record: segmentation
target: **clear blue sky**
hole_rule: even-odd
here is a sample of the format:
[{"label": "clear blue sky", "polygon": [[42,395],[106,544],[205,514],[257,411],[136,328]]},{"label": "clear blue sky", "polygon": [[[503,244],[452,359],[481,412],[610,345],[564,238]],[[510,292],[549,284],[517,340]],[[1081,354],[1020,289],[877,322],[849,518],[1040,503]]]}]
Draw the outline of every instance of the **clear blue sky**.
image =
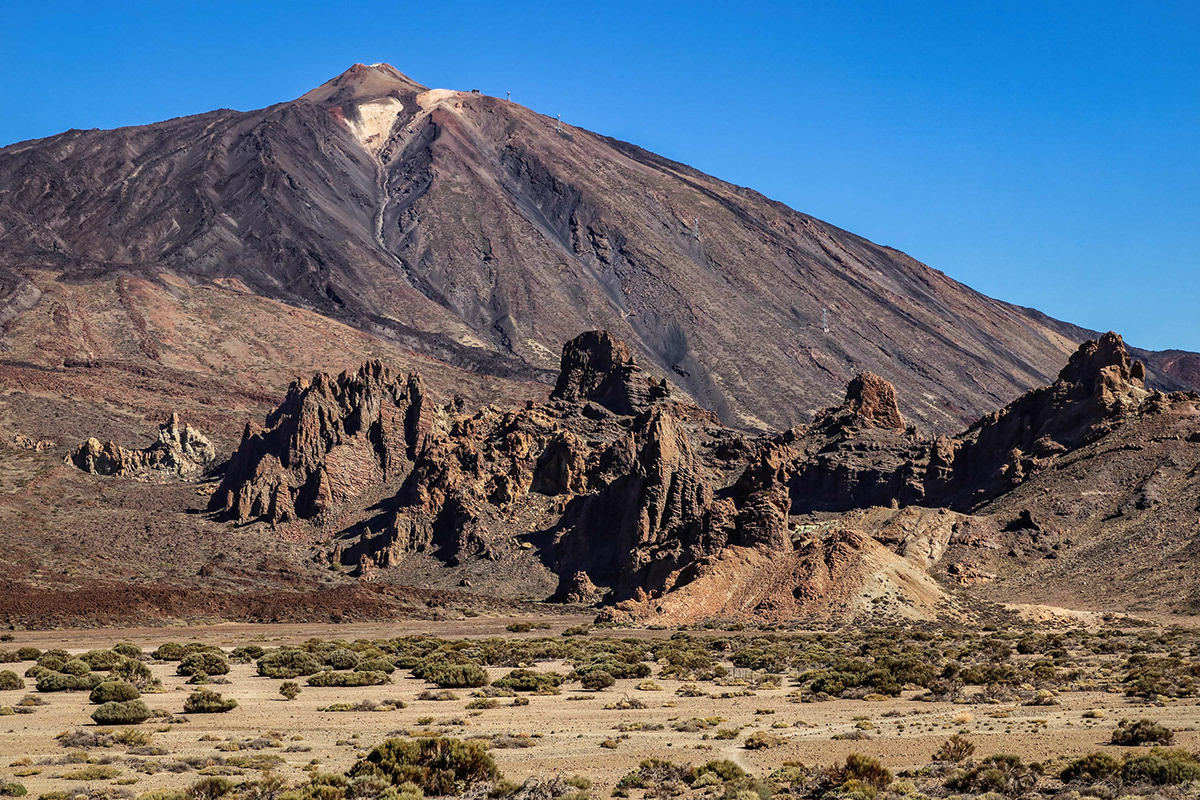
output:
[{"label": "clear blue sky", "polygon": [[1116,329],[1139,346],[1200,348],[1200,2],[1159,2],[719,2],[484,3],[466,1],[47,3],[0,1],[0,145],[72,128],[117,127],[225,107],[250,109],[296,97],[355,63],[385,61],[429,86],[513,93],[513,100],[580,126],[628,140],[774,198],[876,241],[897,247],[979,290],[1098,330]]}]

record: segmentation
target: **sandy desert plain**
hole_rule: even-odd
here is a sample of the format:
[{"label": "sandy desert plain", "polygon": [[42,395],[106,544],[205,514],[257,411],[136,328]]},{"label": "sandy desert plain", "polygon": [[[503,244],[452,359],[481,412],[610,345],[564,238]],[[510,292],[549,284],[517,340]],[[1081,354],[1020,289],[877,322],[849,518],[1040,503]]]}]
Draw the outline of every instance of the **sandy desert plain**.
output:
[{"label": "sandy desert plain", "polygon": [[[1112,744],[1121,720],[1149,719],[1165,728],[1180,759],[1200,749],[1200,704],[1194,696],[1200,632],[1145,626],[988,630],[846,628],[822,633],[695,626],[688,630],[591,627],[586,619],[547,616],[328,625],[220,625],[168,628],[14,631],[1,646],[25,687],[0,692],[0,782],[10,795],[46,796],[174,797],[208,777],[222,776],[233,786],[271,774],[296,787],[321,774],[343,774],[387,738],[441,735],[483,743],[508,781],[581,775],[572,783],[594,797],[693,794],[748,798],[747,791],[813,796],[932,795],[1082,791],[1099,796],[1186,791],[1154,779],[1121,781],[1119,774],[1062,782],[1058,776],[1074,759],[1103,750],[1122,763],[1161,750]],[[38,691],[33,659],[14,661],[20,648],[94,655],[120,643],[140,648],[151,677],[136,681],[155,716],[136,726],[94,724],[88,691]],[[302,691],[291,701],[279,694],[283,679],[261,676],[256,662],[235,648],[305,649],[327,668],[379,656],[398,664],[381,686],[311,687],[303,675],[292,678]],[[209,676],[206,687],[238,702],[226,713],[182,713],[194,686],[179,671],[184,662],[153,657],[165,641],[221,648],[229,673]],[[410,673],[412,663],[482,663],[490,685],[446,689]],[[682,766],[731,761],[751,777],[710,776],[636,771],[647,758]],[[561,685],[531,692],[504,689],[504,676],[521,666],[565,677]],[[895,780],[844,782],[846,757],[856,752],[879,760]],[[1022,765],[990,783],[961,778],[996,753],[1021,757]],[[628,672],[600,691],[584,689],[579,679],[590,671]],[[956,733],[974,745],[974,753],[947,753],[943,745]]]}]

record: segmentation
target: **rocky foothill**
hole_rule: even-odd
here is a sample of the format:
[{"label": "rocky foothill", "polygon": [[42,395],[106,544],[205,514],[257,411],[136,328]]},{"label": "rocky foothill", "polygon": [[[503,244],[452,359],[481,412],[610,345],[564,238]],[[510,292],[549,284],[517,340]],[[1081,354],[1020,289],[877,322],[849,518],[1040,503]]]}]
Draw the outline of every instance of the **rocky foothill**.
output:
[{"label": "rocky foothill", "polygon": [[[329,558],[365,579],[411,578],[410,561],[444,570],[448,576],[491,574],[490,591],[517,588],[521,575],[540,574],[553,600],[603,605],[609,618],[693,619],[723,615],[771,619],[851,617],[869,612],[919,618],[967,613],[943,588],[989,583],[996,549],[1059,553],[1072,521],[1046,508],[1059,466],[1086,447],[1128,448],[1123,438],[1134,421],[1166,416],[1192,426],[1191,443],[1200,443],[1200,396],[1148,391],[1141,365],[1131,360],[1119,336],[1111,333],[1082,345],[1052,385],[1034,390],[955,436],[924,438],[902,416],[893,386],[868,372],[851,380],[842,403],[781,434],[759,438],[725,427],[710,413],[673,394],[666,383],[645,373],[625,345],[606,332],[592,330],[564,345],[558,379],[547,401],[514,408],[465,409],[461,401],[438,404],[425,395],[417,375],[395,376],[377,362],[355,372],[295,384],[261,432],[248,427],[209,510],[242,521],[328,520],[356,497],[380,498],[369,521],[326,527]],[[1029,484],[1044,486],[1010,519],[1002,501]],[[1163,488],[1150,485],[1142,495],[1163,495]]]}]

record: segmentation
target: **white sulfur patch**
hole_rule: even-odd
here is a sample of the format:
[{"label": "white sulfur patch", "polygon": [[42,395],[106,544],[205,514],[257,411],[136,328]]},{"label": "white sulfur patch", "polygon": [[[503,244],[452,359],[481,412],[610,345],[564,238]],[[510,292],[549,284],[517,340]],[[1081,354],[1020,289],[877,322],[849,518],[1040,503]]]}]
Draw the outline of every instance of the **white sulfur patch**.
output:
[{"label": "white sulfur patch", "polygon": [[384,97],[357,105],[358,121],[346,120],[347,125],[355,137],[368,151],[377,154],[386,141],[394,123],[405,107],[398,99],[391,97]]}]

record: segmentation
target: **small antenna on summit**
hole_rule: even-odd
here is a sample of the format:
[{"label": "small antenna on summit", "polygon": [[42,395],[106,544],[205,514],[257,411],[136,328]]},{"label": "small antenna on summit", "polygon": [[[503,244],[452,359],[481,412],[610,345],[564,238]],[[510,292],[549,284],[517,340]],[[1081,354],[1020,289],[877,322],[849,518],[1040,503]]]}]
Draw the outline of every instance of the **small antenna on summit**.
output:
[{"label": "small antenna on summit", "polygon": [[511,102],[511,91],[507,91],[506,94],[508,103],[509,102]]},{"label": "small antenna on summit", "polygon": [[822,310],[822,325],[824,333],[829,333],[829,328],[827,318],[827,311],[824,307]]},{"label": "small antenna on summit", "polygon": [[562,133],[561,113],[557,117],[557,124],[556,131]]}]

